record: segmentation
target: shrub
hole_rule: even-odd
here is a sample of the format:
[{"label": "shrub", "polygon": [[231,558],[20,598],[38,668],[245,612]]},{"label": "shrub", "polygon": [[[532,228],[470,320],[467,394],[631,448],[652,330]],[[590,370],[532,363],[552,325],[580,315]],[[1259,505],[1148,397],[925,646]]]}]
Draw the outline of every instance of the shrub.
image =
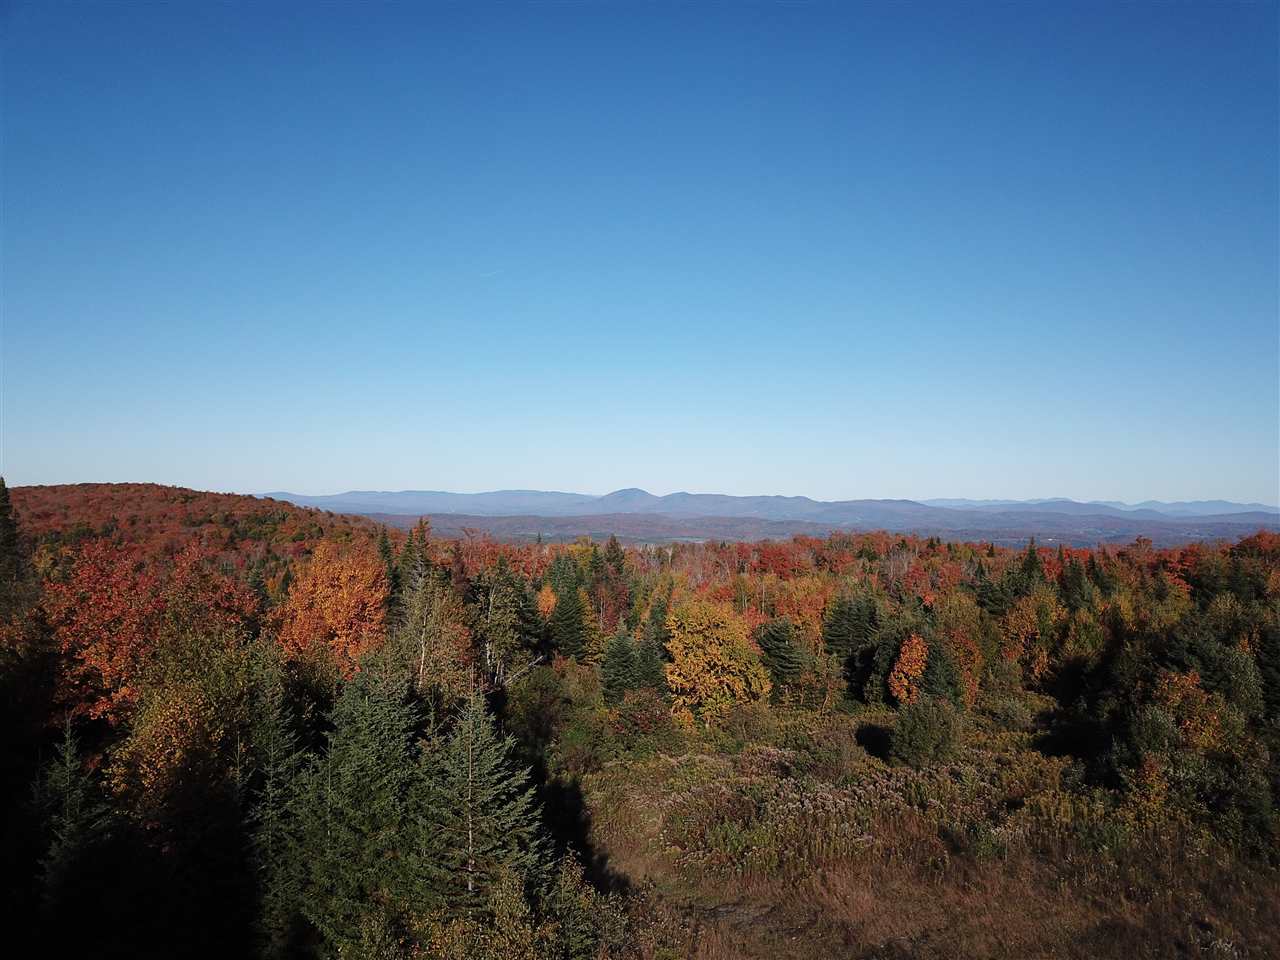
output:
[{"label": "shrub", "polygon": [[777,722],[772,712],[764,702],[736,703],[728,709],[724,722],[724,733],[738,744],[773,741],[777,734]]},{"label": "shrub", "polygon": [[[786,745],[794,745],[798,753],[797,766],[802,772],[819,780],[834,783],[853,782],[866,771],[869,761],[868,752],[856,742],[852,723],[845,719],[830,717],[803,729],[803,735]],[[794,734],[789,730],[788,742]]]},{"label": "shrub", "polygon": [[685,749],[685,733],[674,721],[669,706],[657,692],[649,689],[627,691],[622,703],[609,712],[610,726],[613,734],[629,754],[646,757],[656,752],[680,753]]},{"label": "shrub", "polygon": [[959,734],[959,717],[953,706],[944,699],[925,695],[900,710],[891,741],[891,751],[894,756],[916,767],[948,757],[953,750]]},{"label": "shrub", "polygon": [[621,754],[622,748],[610,724],[610,713],[605,710],[595,709],[579,711],[561,730],[558,738],[549,751],[550,766],[555,772],[573,778],[595,771]]}]

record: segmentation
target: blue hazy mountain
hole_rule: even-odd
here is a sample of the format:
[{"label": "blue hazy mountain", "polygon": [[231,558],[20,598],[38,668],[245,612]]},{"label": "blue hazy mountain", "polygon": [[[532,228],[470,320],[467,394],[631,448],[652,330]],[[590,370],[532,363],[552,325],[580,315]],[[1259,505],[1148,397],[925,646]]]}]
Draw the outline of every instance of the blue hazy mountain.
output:
[{"label": "blue hazy mountain", "polygon": [[1280,513],[1280,507],[1258,503],[1241,503],[1222,500],[1208,500],[1168,502],[1153,500],[1132,504],[1116,501],[1096,501],[1080,502],[1065,498],[1013,500],[933,499],[919,501],[926,505],[957,509],[998,510],[1005,511],[1059,512],[1080,515],[1116,512],[1130,515],[1146,513],[1169,516],[1196,517],[1251,513]]},{"label": "blue hazy mountain", "polygon": [[269,493],[264,496],[337,512],[412,515],[456,513],[474,516],[587,516],[613,514],[661,514],[669,516],[746,517],[772,520],[798,520],[872,523],[883,520],[942,518],[951,512],[980,512],[986,514],[1058,514],[1074,516],[1179,517],[1187,518],[1245,514],[1280,515],[1280,508],[1263,504],[1216,500],[1165,502],[1152,500],[1134,504],[1111,501],[1080,502],[1066,498],[1011,500],[934,499],[921,501],[880,499],[821,501],[799,496],[741,496],[679,492],[660,497],[637,488],[626,488],[602,496],[554,491],[504,490],[470,494],[424,490],[388,491],[359,491],[313,496],[282,492]]},{"label": "blue hazy mountain", "polygon": [[1012,543],[1034,536],[1042,540],[1080,546],[1128,542],[1143,536],[1160,545],[1219,539],[1237,539],[1263,529],[1280,530],[1280,508],[1259,504],[1242,504],[1219,500],[1167,503],[1080,502],[1060,497],[1023,501],[954,499],[922,501],[878,499],[823,501],[802,497],[675,493],[660,497],[638,488],[626,488],[601,496],[556,491],[506,490],[467,494],[438,491],[355,491],[318,497],[279,492],[265,495],[302,506],[369,516],[393,525],[406,526],[427,515],[438,532],[480,529],[506,540],[615,535],[635,542],[660,542],[687,539],[762,539],[804,534],[823,536],[835,530],[876,530]]}]

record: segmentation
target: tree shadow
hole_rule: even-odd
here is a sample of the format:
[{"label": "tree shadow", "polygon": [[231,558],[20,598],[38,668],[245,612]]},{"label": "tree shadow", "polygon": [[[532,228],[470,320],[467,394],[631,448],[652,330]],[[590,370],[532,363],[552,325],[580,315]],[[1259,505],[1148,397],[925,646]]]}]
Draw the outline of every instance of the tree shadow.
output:
[{"label": "tree shadow", "polygon": [[216,837],[216,846],[164,850],[132,825],[117,824],[101,838],[81,850],[46,897],[40,917],[41,940],[49,956],[88,956],[112,958],[248,956],[252,954],[252,883],[235,837]]},{"label": "tree shadow", "polygon": [[551,778],[540,783],[539,792],[543,800],[544,820],[559,854],[572,851],[582,864],[587,881],[599,891],[611,893],[627,893],[632,887],[626,876],[611,867],[608,855],[597,849],[591,841],[591,815],[577,779],[567,782]]},{"label": "tree shadow", "polygon": [[855,741],[870,754],[884,761],[889,761],[892,737],[892,728],[883,724],[865,723],[859,726],[855,732]]},{"label": "tree shadow", "polygon": [[[606,893],[625,893],[631,889],[630,879],[610,865],[608,855],[596,848],[591,838],[591,815],[578,778],[552,775],[545,759],[563,718],[557,711],[559,690],[553,690],[553,701],[543,709],[527,713],[517,739],[522,760],[528,764],[529,774],[541,803],[543,826],[551,840],[557,856],[573,855],[582,865],[585,879],[598,891]],[[507,718],[510,704],[509,696],[505,688],[490,693],[489,704],[495,716]]]}]

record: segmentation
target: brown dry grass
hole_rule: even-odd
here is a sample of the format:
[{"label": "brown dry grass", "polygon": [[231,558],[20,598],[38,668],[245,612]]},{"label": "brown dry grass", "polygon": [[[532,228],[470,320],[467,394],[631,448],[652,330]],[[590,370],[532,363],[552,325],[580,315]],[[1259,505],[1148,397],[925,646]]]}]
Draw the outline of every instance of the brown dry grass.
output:
[{"label": "brown dry grass", "polygon": [[932,823],[911,814],[884,817],[873,827],[877,842],[856,855],[830,861],[788,879],[757,874],[735,877],[682,870],[658,843],[654,812],[625,803],[613,829],[596,838],[620,874],[653,883],[647,903],[665,927],[681,930],[674,952],[645,951],[645,956],[718,960],[785,957],[896,960],[903,958],[1120,958],[1138,960],[1172,957],[1280,958],[1280,881],[1274,871],[1236,858],[1223,849],[1168,839],[1135,842],[1119,851],[1090,849],[1069,836],[1049,836],[987,857],[951,848]]},{"label": "brown dry grass", "polygon": [[814,958],[1062,958],[1068,960],[1114,957],[1135,960],[1173,957],[1280,958],[1280,888],[1274,875],[1228,861],[1192,873],[1167,869],[1168,860],[1123,863],[1108,880],[1088,879],[1072,868],[1027,853],[1012,858],[991,860],[953,859],[944,867],[896,862],[852,863],[825,870],[797,884],[773,887],[759,882],[740,890],[720,889],[725,902],[710,908],[687,907],[698,917],[687,943],[688,956],[704,960],[777,957]]}]

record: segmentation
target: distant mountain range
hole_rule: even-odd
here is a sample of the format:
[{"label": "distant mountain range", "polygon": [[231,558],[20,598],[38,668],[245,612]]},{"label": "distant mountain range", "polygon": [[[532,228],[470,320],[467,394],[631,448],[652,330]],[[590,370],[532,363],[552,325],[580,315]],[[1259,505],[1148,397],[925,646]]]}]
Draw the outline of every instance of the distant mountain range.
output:
[{"label": "distant mountain range", "polygon": [[867,500],[821,501],[800,497],[675,493],[660,497],[632,487],[601,496],[529,490],[507,490],[470,494],[435,491],[356,491],[320,497],[274,491],[263,496],[330,511],[363,515],[403,527],[426,515],[442,534],[476,527],[502,539],[569,539],[582,535],[606,536],[612,533],[629,540],[650,542],[692,539],[755,539],[804,533],[822,536],[834,530],[884,530],[1003,542],[1025,541],[1029,536],[1076,545],[1129,541],[1143,535],[1160,544],[1245,536],[1259,529],[1280,530],[1280,507],[1215,500],[1166,503],[1080,502],[1063,498],[1036,500]]},{"label": "distant mountain range", "polygon": [[1130,504],[1117,501],[1095,501],[1079,502],[1066,498],[1050,498],[1029,500],[997,500],[933,499],[918,501],[926,505],[965,509],[1018,509],[1035,508],[1077,514],[1116,510],[1131,514],[1147,511],[1170,516],[1191,517],[1258,512],[1275,514],[1280,508],[1259,503],[1239,503],[1222,500],[1211,500],[1167,502],[1151,500]]}]

